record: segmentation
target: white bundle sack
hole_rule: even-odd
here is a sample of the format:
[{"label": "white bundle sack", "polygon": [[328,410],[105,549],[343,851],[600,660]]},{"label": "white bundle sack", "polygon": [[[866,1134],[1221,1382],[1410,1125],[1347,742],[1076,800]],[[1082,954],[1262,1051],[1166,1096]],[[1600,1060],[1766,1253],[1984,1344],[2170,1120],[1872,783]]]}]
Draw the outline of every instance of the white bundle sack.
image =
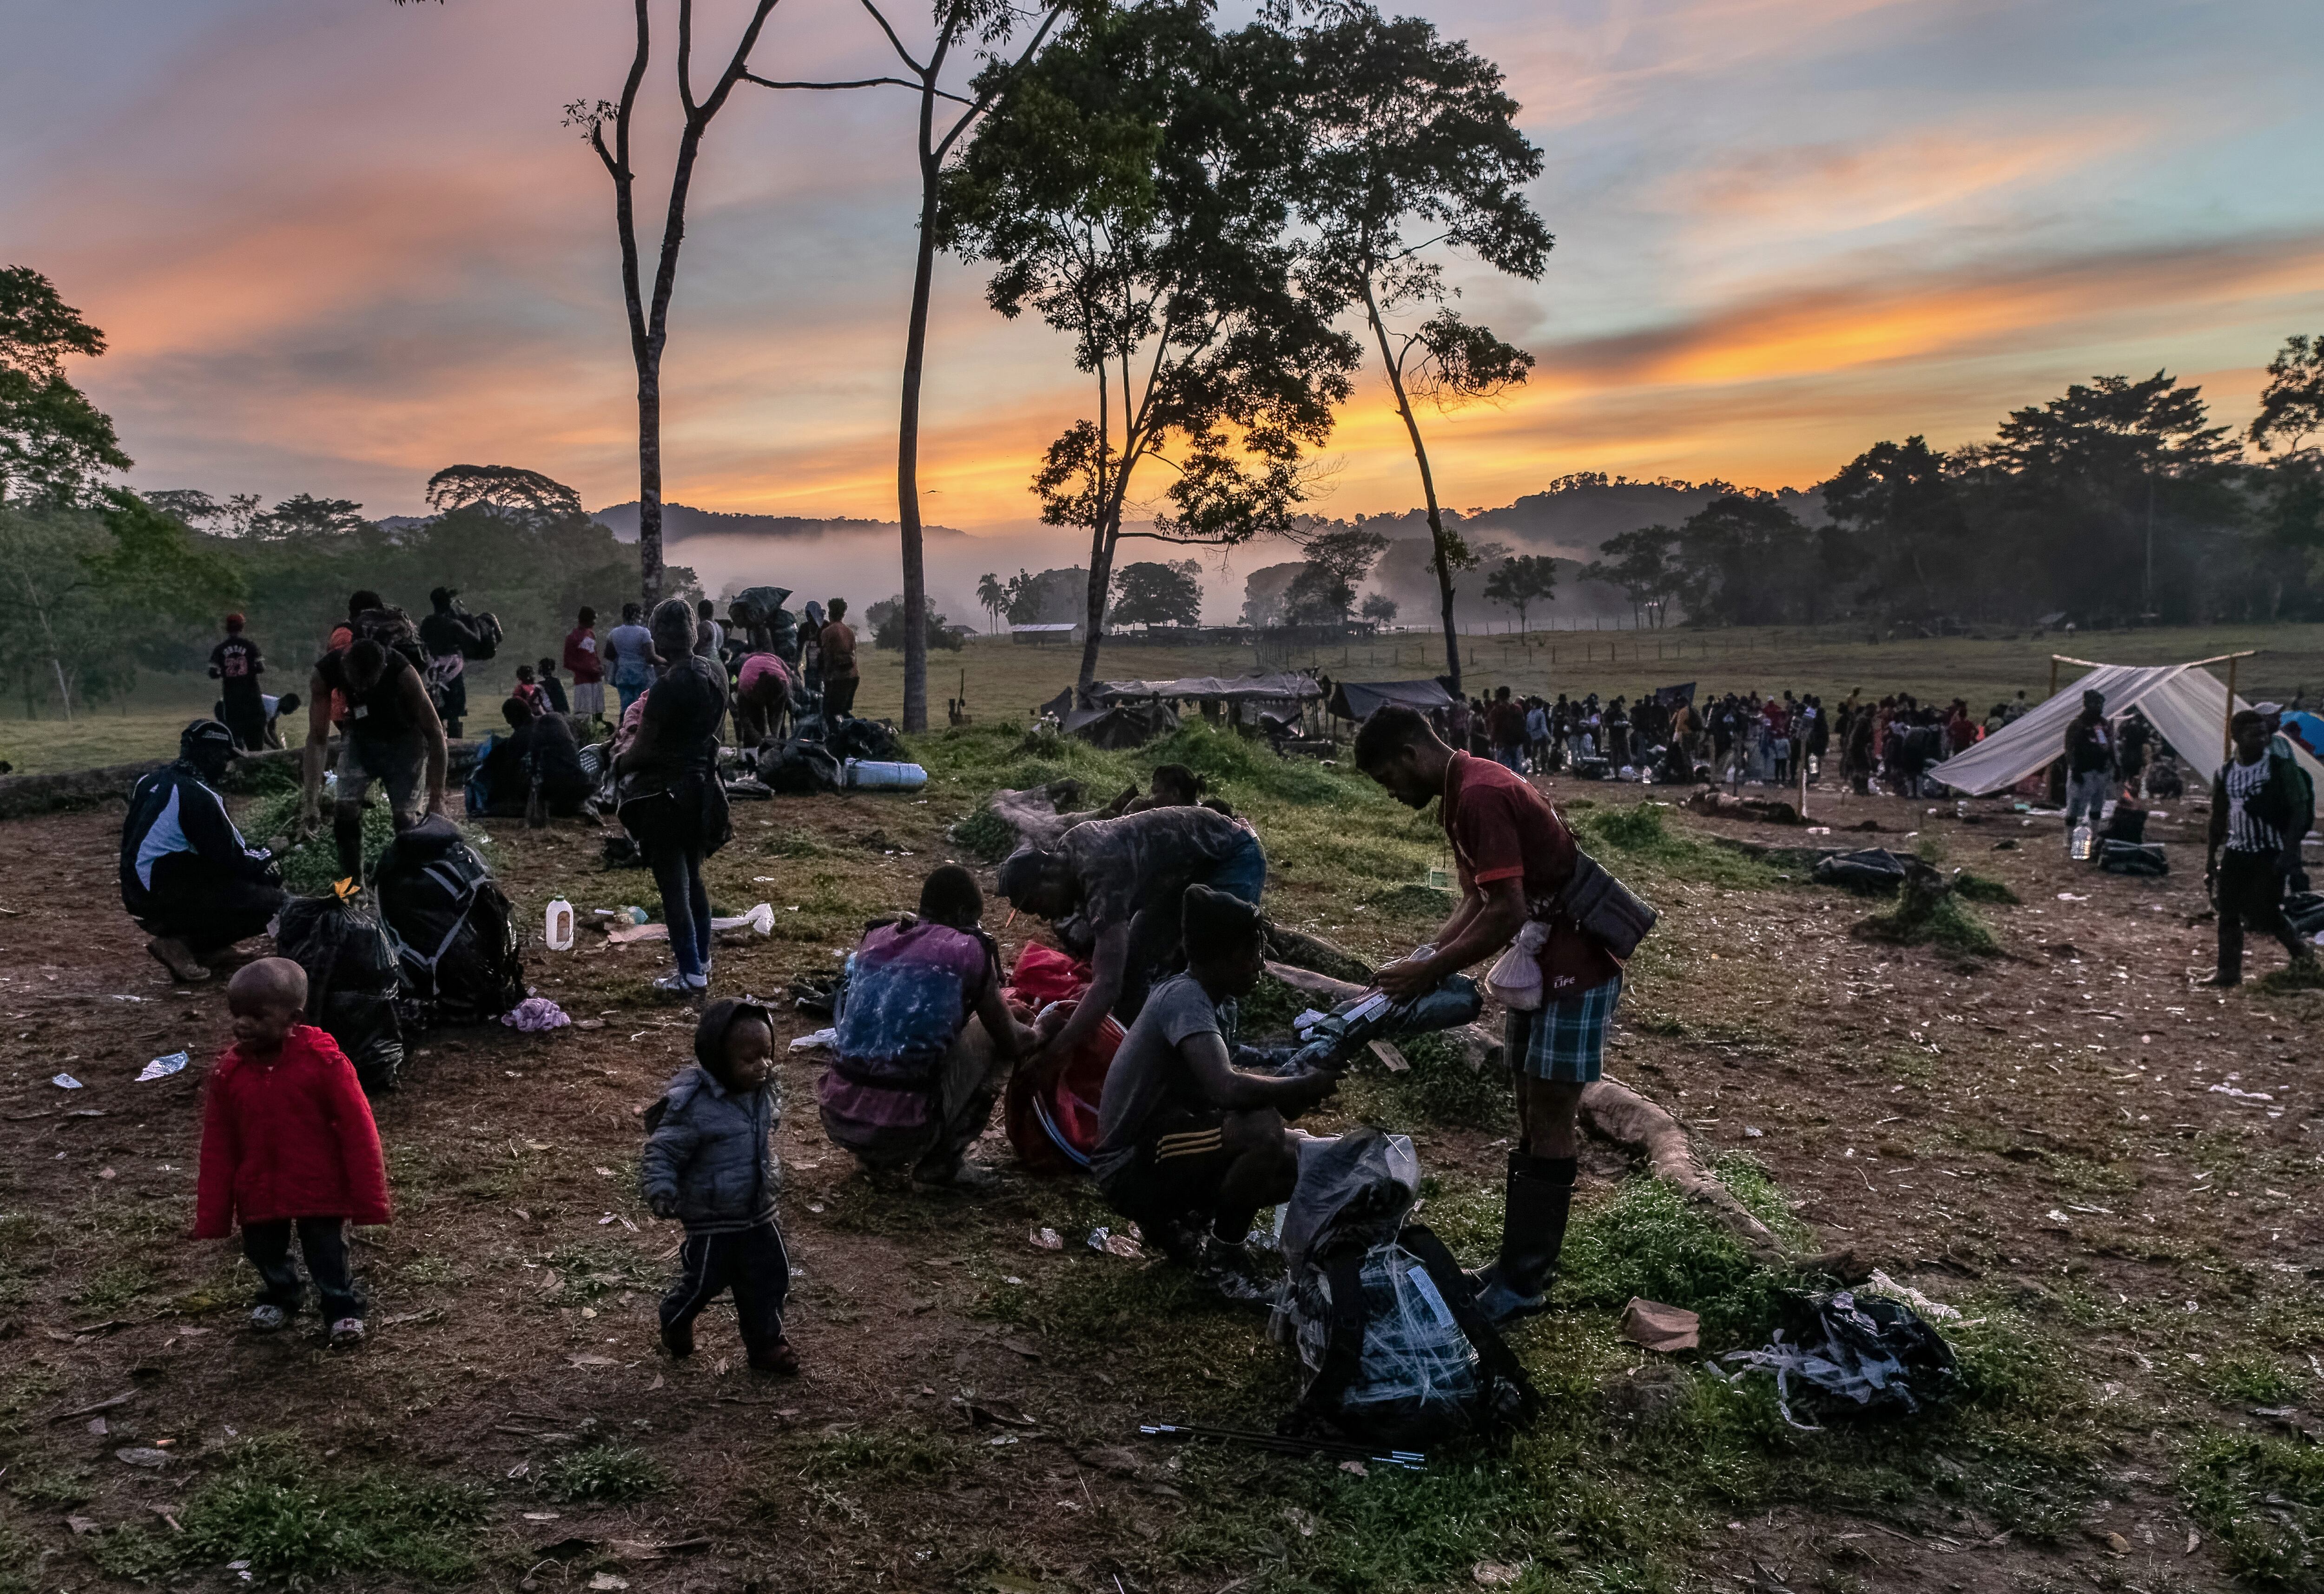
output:
[{"label": "white bundle sack", "polygon": [[1489,973],[1486,983],[1489,993],[1508,1009],[1529,1011],[1539,1009],[1543,1003],[1543,986],[1538,954],[1548,935],[1549,925],[1541,919],[1528,920]]}]

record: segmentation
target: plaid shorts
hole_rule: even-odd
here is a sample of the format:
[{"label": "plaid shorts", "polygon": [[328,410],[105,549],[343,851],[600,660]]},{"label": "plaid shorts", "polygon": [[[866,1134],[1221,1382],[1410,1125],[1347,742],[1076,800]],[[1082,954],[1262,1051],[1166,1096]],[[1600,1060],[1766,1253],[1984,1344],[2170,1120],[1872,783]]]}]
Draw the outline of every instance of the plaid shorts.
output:
[{"label": "plaid shorts", "polygon": [[1505,1051],[1512,1070],[1548,1083],[1587,1083],[1600,1078],[1605,1038],[1623,986],[1619,975],[1601,985],[1549,1003],[1537,1011],[1508,1010],[1506,1016]]}]

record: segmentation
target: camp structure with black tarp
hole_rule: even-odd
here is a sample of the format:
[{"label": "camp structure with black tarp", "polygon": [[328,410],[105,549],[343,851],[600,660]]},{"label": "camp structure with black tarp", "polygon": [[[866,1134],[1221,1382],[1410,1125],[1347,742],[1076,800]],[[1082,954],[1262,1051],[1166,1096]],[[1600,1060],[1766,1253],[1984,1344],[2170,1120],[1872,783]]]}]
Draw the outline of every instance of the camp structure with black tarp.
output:
[{"label": "camp structure with black tarp", "polygon": [[[2175,665],[2144,667],[2104,664],[2057,656],[2055,664],[2085,667],[2090,673],[2061,687],[2015,722],[1928,770],[1929,776],[1959,792],[1980,797],[2012,788],[2062,756],[2065,728],[2080,714],[2084,692],[2100,692],[2109,720],[2137,707],[2201,785],[2207,787],[2227,757],[2228,724],[2234,713],[2250,705],[2233,693],[2234,665],[2247,655],[2236,655]],[[2324,766],[2295,746],[2295,754],[2312,779],[2324,785]],[[2229,681],[2224,685],[2202,666],[2228,663]]]},{"label": "camp structure with black tarp", "polygon": [[1234,677],[1202,677],[1095,683],[1087,695],[1090,706],[1078,706],[1074,689],[1068,687],[1041,707],[1041,713],[1057,717],[1061,730],[1105,748],[1132,747],[1170,733],[1180,723],[1176,706],[1190,702],[1201,705],[1206,717],[1221,716],[1241,728],[1262,729],[1268,721],[1296,723],[1308,703],[1321,700],[1324,691],[1314,677],[1301,672],[1278,672]]},{"label": "camp structure with black tarp", "polygon": [[1369,683],[1336,682],[1326,708],[1333,717],[1362,723],[1380,707],[1391,704],[1410,707],[1425,714],[1450,706],[1456,701],[1441,678]]}]

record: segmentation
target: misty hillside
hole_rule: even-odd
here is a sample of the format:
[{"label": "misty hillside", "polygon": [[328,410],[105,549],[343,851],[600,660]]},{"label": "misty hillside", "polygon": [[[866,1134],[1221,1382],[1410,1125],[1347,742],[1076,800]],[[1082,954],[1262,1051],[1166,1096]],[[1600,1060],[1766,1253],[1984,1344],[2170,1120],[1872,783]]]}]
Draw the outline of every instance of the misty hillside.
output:
[{"label": "misty hillside", "polygon": [[[1522,552],[1548,553],[1586,562],[1598,557],[1600,546],[1609,537],[1652,524],[1675,525],[1716,498],[1738,490],[1732,484],[1716,480],[1699,484],[1674,480],[1637,481],[1596,473],[1581,473],[1558,479],[1546,489],[1499,508],[1443,512],[1447,525],[1456,526],[1470,542],[1501,541]],[[1317,520],[1317,530],[1360,526],[1397,540],[1428,537],[1425,511],[1416,508],[1393,514],[1359,515],[1351,521]],[[1783,488],[1775,495],[1806,524],[1824,522],[1820,491]]]},{"label": "misty hillside", "polygon": [[[698,536],[722,534],[810,540],[831,535],[877,533],[893,538],[899,531],[898,522],[851,517],[817,518],[704,511],[671,502],[663,506],[665,540],[674,542]],[[639,504],[633,501],[593,511],[593,518],[613,532],[618,542],[635,543],[638,535]],[[956,539],[964,535],[953,528],[931,524],[923,526],[925,539]]]}]

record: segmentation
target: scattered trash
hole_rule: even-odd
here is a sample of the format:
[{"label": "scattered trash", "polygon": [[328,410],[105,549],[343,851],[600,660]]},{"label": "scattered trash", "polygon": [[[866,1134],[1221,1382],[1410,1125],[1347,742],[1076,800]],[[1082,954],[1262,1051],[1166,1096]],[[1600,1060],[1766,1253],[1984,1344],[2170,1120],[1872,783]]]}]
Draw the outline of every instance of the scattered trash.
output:
[{"label": "scattered trash", "polygon": [[94,1519],[79,1516],[69,1516],[64,1519],[70,1532],[77,1536],[93,1535],[101,1532],[101,1525]]},{"label": "scattered trash", "polygon": [[1755,1127],[1747,1127],[1744,1130],[1745,1138],[1764,1138],[1764,1131]]},{"label": "scattered trash", "polygon": [[586,1587],[602,1594],[611,1591],[626,1589],[630,1586],[627,1580],[609,1571],[600,1571],[592,1576]]},{"label": "scattered trash", "polygon": [[68,1090],[78,1090],[84,1088],[81,1083],[69,1073],[60,1073],[52,1077],[51,1083],[59,1088]]},{"label": "scattered trash", "polygon": [[1055,1229],[1045,1227],[1032,1232],[1028,1237],[1030,1244],[1037,1248],[1052,1251],[1062,1250],[1064,1243],[1062,1238]]},{"label": "scattered trash", "polygon": [[501,1023],[524,1033],[540,1033],[568,1026],[573,1022],[556,1002],[548,998],[532,995],[502,1016]]},{"label": "scattered trash", "polygon": [[801,1051],[829,1048],[835,1046],[837,1036],[836,1027],[826,1027],[792,1039],[788,1045],[790,1051]]},{"label": "scattered trash", "polygon": [[[744,932],[762,936],[770,935],[773,924],[773,909],[770,904],[760,903],[745,914],[713,918],[711,925],[714,934]],[[665,924],[638,920],[628,926],[615,925],[606,930],[608,943],[618,945],[665,941],[669,938],[669,926]],[[642,913],[642,909],[632,909],[632,913]]]},{"label": "scattered trash", "polygon": [[563,951],[571,949],[574,943],[575,917],[570,902],[561,897],[551,901],[545,910],[544,940],[549,950]]},{"label": "scattered trash", "polygon": [[2227,1083],[2220,1083],[2209,1086],[2209,1093],[2219,1093],[2238,1101],[2271,1101],[2274,1099],[2272,1093],[2264,1092],[2248,1092]]},{"label": "scattered trash", "polygon": [[116,1458],[126,1464],[142,1468],[157,1469],[167,1465],[173,1459],[166,1450],[144,1447],[123,1447],[115,1451]]},{"label": "scattered trash", "polygon": [[1894,1279],[1883,1270],[1875,1268],[1869,1282],[1858,1293],[1877,1295],[1901,1301],[1929,1320],[1939,1322],[1963,1322],[1962,1314],[1958,1308],[1932,1300],[1916,1289]]},{"label": "scattered trash", "polygon": [[1138,1239],[1126,1233],[1114,1235],[1107,1227],[1100,1227],[1092,1230],[1086,1241],[1090,1248],[1127,1259],[1141,1259],[1144,1254]]},{"label": "scattered trash", "polygon": [[2075,902],[2080,902],[2089,900],[2089,896],[2062,891],[2057,894],[2057,899],[2061,901]]},{"label": "scattered trash", "polygon": [[1647,1350],[1669,1354],[1700,1348],[1700,1317],[1693,1311],[1633,1297],[1626,1307],[1621,1326],[1624,1336]]},{"label": "scattered trash", "polygon": [[1828,825],[1812,825],[1805,828],[1804,834],[1812,835],[1822,835],[1831,834],[1831,827]]},{"label": "scattered trash", "polygon": [[1471,1579],[1480,1587],[1497,1588],[1513,1585],[1523,1576],[1525,1567],[1501,1562],[1483,1562],[1476,1564],[1471,1571]]},{"label": "scattered trash", "polygon": [[136,1079],[136,1083],[146,1083],[172,1075],[185,1069],[190,1062],[189,1052],[182,1050],[150,1060]]}]

